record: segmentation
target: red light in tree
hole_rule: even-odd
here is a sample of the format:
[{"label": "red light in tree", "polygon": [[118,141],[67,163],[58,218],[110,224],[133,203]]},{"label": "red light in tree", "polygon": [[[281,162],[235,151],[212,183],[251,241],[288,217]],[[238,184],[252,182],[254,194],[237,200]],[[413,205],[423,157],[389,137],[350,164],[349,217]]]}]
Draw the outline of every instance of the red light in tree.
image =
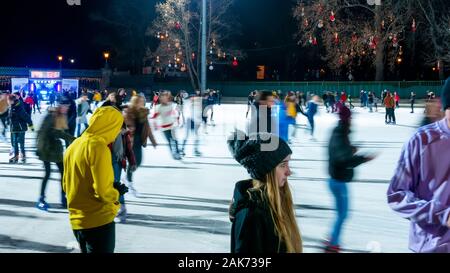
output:
[{"label": "red light in tree", "polygon": [[330,20],[332,22],[336,21],[335,20],[335,15],[333,11],[331,11]]},{"label": "red light in tree", "polygon": [[416,23],[415,19],[413,19],[412,26],[412,32],[416,32]]},{"label": "red light in tree", "polygon": [[181,29],[181,25],[180,22],[176,22],[175,25],[176,30],[177,29]]},{"label": "red light in tree", "polygon": [[232,64],[233,67],[237,67],[238,66],[238,62],[236,57],[234,57]]}]

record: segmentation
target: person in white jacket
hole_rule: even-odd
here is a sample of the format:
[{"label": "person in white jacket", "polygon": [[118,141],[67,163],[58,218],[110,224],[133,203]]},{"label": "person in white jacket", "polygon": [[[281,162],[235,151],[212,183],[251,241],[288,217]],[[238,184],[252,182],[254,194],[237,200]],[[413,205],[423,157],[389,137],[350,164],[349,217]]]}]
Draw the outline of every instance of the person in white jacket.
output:
[{"label": "person in white jacket", "polygon": [[157,128],[161,129],[168,142],[170,150],[174,159],[179,160],[181,159],[180,152],[178,146],[178,142],[176,138],[176,133],[175,128],[178,121],[179,115],[176,105],[172,101],[172,96],[170,91],[165,91],[159,96],[160,104],[156,106],[152,119],[158,118],[159,122]]},{"label": "person in white jacket", "polygon": [[77,119],[76,117],[77,125],[77,131],[76,135],[79,136],[81,135],[81,125],[84,125],[84,129],[85,131],[88,127],[87,113],[92,113],[88,102],[88,98],[87,94],[82,94],[79,99],[76,100],[77,110]]}]

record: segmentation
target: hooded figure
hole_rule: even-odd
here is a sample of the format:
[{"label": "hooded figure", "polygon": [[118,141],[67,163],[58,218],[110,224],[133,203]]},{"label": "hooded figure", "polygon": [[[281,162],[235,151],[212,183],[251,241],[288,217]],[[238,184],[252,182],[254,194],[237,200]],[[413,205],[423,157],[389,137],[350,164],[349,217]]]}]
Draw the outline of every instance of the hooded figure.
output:
[{"label": "hooded figure", "polygon": [[83,252],[114,252],[115,238],[114,219],[120,207],[119,202],[119,192],[113,187],[114,177],[111,155],[108,145],[115,140],[121,129],[124,120],[121,113],[113,107],[109,106],[97,109],[91,118],[89,126],[84,133],[69,146],[64,157],[64,169],[63,188],[67,196],[67,202],[70,216],[71,226]]}]

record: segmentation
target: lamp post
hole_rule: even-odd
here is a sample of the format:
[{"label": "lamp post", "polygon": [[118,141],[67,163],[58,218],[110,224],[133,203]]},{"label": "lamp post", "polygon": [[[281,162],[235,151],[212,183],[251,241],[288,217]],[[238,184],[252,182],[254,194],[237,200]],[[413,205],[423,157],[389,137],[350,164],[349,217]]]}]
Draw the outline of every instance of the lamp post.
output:
[{"label": "lamp post", "polygon": [[207,27],[206,23],[207,19],[206,12],[206,0],[202,0],[202,19],[201,24],[202,24],[201,51],[201,94],[204,94],[206,90],[206,77],[207,69],[206,50],[207,50],[206,46],[206,33]]},{"label": "lamp post", "polygon": [[108,64],[108,60],[110,56],[110,53],[108,52],[104,52],[103,55],[105,59],[105,68],[107,68]]},{"label": "lamp post", "polygon": [[62,65],[63,57],[64,56],[60,55],[58,56],[57,57],[57,58],[59,62],[60,70],[62,70]]}]

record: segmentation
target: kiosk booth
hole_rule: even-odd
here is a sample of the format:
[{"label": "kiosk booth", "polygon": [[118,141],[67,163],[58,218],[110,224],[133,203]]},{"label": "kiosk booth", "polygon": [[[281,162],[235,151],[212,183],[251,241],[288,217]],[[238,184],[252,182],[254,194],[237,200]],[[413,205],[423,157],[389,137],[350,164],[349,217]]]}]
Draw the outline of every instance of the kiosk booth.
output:
[{"label": "kiosk booth", "polygon": [[79,80],[75,79],[62,79],[61,75],[61,71],[51,70],[30,70],[29,74],[29,78],[12,78],[11,81],[12,87],[12,91],[18,91],[33,92],[40,96],[42,100],[49,100],[49,96],[53,93],[58,98],[58,94],[64,91],[68,91],[74,93],[78,96]]}]

